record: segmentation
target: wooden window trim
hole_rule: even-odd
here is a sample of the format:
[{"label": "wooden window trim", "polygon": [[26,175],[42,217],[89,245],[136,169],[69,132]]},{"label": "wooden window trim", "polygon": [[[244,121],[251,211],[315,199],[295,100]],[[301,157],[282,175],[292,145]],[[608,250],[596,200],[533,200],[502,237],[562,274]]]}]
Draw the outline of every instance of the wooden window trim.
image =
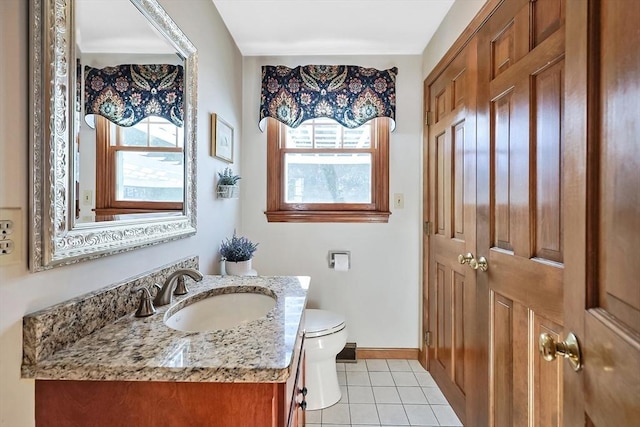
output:
[{"label": "wooden window trim", "polygon": [[[132,201],[115,201],[115,167],[117,151],[123,150],[123,146],[111,145],[110,122],[105,118],[96,115],[96,200],[95,215],[99,216],[136,213],[148,213],[174,211],[183,211],[183,202],[154,202]],[[123,151],[182,151],[182,148],[132,147],[128,147]]]},{"label": "wooden window trim", "polygon": [[372,204],[290,204],[284,203],[283,181],[284,173],[284,153],[280,144],[287,126],[273,119],[268,119],[267,134],[267,207],[265,213],[268,222],[310,222],[314,223],[327,222],[362,223],[387,223],[390,214],[389,203],[389,121],[384,119],[375,119],[373,125],[373,136],[371,142],[373,149],[359,150],[352,151],[372,152]]}]

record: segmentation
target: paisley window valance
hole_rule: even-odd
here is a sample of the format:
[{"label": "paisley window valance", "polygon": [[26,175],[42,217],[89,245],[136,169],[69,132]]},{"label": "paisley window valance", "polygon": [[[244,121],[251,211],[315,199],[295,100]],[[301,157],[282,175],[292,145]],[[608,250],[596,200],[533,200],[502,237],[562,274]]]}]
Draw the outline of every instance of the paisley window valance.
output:
[{"label": "paisley window valance", "polygon": [[183,124],[183,99],[184,73],[182,65],[156,64],[126,64],[98,69],[85,65],[85,114],[97,114],[103,116],[112,122],[120,126],[127,127],[132,126],[149,116],[158,116],[166,119],[181,128]]},{"label": "paisley window valance", "polygon": [[262,66],[262,81],[260,115],[260,128],[264,130],[265,118],[271,117],[291,127],[295,128],[305,120],[321,117],[327,117],[335,120],[347,128],[356,128],[376,117],[387,117],[391,119],[391,128],[395,128],[395,113],[396,97],[395,84],[397,72],[397,67],[384,70],[345,65],[309,65],[290,68],[283,66]]}]

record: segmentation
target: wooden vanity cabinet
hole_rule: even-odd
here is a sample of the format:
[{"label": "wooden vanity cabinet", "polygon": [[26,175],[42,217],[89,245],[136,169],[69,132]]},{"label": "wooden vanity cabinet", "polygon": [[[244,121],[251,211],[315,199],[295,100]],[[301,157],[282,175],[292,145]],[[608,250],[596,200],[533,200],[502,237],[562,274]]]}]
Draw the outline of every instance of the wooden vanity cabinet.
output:
[{"label": "wooden vanity cabinet", "polygon": [[290,400],[288,409],[289,417],[287,425],[289,427],[302,427],[306,425],[305,413],[306,407],[306,402],[305,398],[306,394],[305,381],[305,368],[304,353],[302,353],[299,362],[297,373],[293,387],[287,387],[287,391],[292,391],[292,395]]},{"label": "wooden vanity cabinet", "polygon": [[305,425],[304,406],[304,346],[301,338],[294,355],[291,374],[286,383],[243,383],[179,382],[36,380],[35,393],[35,417],[37,426],[87,426],[100,427],[129,426],[148,427],[167,426],[257,427],[296,427]]}]

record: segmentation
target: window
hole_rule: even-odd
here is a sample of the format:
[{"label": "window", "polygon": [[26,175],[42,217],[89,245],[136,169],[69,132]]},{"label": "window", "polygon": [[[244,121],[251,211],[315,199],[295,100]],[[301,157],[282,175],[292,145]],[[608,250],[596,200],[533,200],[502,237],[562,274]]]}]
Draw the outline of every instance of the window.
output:
[{"label": "window", "polygon": [[330,119],[318,118],[306,121],[296,128],[291,128],[270,118],[268,124],[267,218],[269,222],[387,222],[390,214],[388,210],[388,151],[389,127],[387,118],[374,119],[355,129],[349,129]]},{"label": "window", "polygon": [[122,127],[114,124],[102,117],[96,115],[97,155],[97,182],[101,184],[96,187],[96,215],[110,215],[114,214],[182,210],[184,197],[184,157],[183,146],[184,142],[183,129],[160,117],[149,117],[130,127]]}]

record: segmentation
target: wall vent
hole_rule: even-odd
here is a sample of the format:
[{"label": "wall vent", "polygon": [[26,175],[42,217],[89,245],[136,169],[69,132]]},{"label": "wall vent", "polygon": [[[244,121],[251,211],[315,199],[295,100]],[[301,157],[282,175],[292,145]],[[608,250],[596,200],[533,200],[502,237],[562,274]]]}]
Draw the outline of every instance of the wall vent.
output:
[{"label": "wall vent", "polygon": [[337,354],[336,358],[336,362],[342,362],[353,363],[357,362],[357,344],[348,342],[345,346],[342,351]]}]

